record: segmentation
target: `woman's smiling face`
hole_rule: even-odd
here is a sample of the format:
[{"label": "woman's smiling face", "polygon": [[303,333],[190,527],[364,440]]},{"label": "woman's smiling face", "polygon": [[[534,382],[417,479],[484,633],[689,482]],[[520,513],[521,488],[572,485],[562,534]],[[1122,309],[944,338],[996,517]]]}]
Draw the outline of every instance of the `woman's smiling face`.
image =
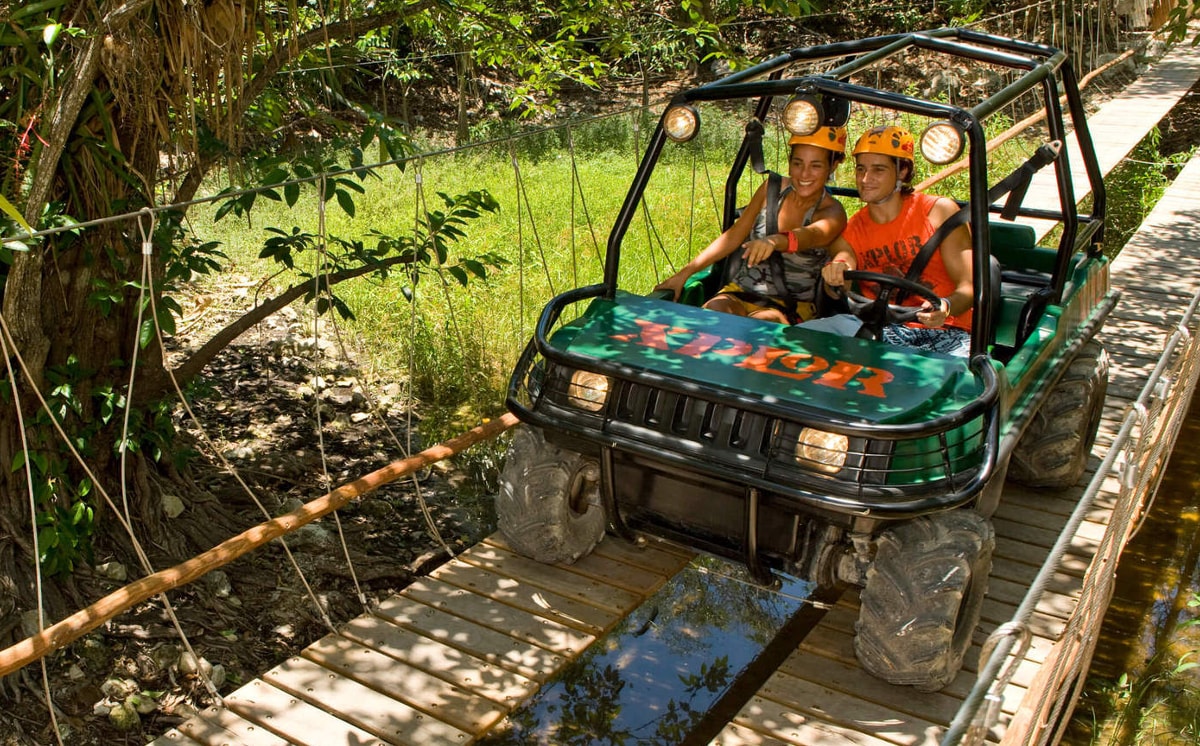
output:
[{"label": "woman's smiling face", "polygon": [[800,144],[792,147],[788,174],[797,196],[804,198],[811,198],[822,192],[832,170],[830,151],[812,145]]}]

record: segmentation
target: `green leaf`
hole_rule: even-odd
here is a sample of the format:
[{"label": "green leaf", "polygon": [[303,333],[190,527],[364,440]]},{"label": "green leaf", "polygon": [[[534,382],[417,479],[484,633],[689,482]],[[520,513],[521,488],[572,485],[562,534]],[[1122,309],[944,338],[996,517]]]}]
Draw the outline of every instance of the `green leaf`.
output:
[{"label": "green leaf", "polygon": [[284,185],[284,196],[286,204],[290,207],[294,206],[298,199],[300,194],[300,184],[295,182]]},{"label": "green leaf", "polygon": [[52,48],[54,44],[63,28],[62,24],[55,23],[53,24],[48,24],[43,30],[43,41],[48,48]]},{"label": "green leaf", "polygon": [[484,265],[477,261],[469,259],[464,259],[462,263],[467,269],[481,279],[486,279],[487,274]]},{"label": "green leaf", "polygon": [[138,340],[140,349],[145,349],[155,337],[155,326],[152,318],[145,318],[142,323],[139,332]]},{"label": "green leaf", "polygon": [[459,266],[450,266],[445,269],[458,281],[460,285],[465,286],[468,284],[469,279],[465,270]]},{"label": "green leaf", "polygon": [[0,195],[0,209],[11,218],[28,233],[33,233],[34,229],[28,224],[20,213],[3,195]]},{"label": "green leaf", "polygon": [[336,194],[339,204],[349,217],[355,217],[355,202],[352,195],[343,190],[339,189]]}]

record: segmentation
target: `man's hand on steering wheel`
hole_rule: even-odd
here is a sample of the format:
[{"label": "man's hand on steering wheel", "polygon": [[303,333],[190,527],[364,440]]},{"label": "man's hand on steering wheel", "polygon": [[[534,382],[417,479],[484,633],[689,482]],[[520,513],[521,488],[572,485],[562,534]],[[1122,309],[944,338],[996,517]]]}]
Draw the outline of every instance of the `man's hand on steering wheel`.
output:
[{"label": "man's hand on steering wheel", "polygon": [[[929,288],[901,277],[873,272],[847,270],[840,273],[845,281],[874,283],[883,286],[876,298],[870,298],[843,286],[834,286],[834,290],[845,294],[851,312],[863,320],[865,326],[878,337],[884,325],[905,323],[916,321],[930,328],[941,327],[948,315],[947,305]],[[894,290],[902,290],[926,301],[923,306],[905,306],[887,303]]]}]

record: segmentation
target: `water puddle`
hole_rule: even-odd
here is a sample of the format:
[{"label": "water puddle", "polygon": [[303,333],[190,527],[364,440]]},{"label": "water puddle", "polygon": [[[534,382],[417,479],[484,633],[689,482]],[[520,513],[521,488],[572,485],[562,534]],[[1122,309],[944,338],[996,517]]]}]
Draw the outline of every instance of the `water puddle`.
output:
[{"label": "water puddle", "polygon": [[781,575],[782,587],[768,590],[749,582],[743,568],[713,557],[701,557],[683,570],[604,638],[599,640],[480,743],[489,745],[564,744],[610,745],[707,743],[795,646],[797,638],[821,616],[809,602],[815,588],[807,582]]}]

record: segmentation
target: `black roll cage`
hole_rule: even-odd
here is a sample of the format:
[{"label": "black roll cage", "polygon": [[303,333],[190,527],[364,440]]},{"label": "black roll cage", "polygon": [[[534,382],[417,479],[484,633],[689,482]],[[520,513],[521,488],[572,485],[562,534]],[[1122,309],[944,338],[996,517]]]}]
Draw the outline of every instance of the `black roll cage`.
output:
[{"label": "black roll cage", "polygon": [[[1086,242],[1088,254],[1100,253],[1106,197],[1101,171],[1096,159],[1076,76],[1064,51],[1049,46],[960,28],[944,28],[925,32],[897,34],[797,48],[718,80],[677,94],[669,105],[758,97],[753,117],[763,121],[776,96],[811,93],[832,95],[842,99],[954,122],[967,134],[970,225],[988,225],[989,215],[1001,210],[988,202],[987,151],[982,122],[1034,87],[1041,87],[1049,140],[1067,141],[1059,95],[1064,96],[1093,197],[1091,214],[1079,216],[1073,209],[1055,210],[1019,207],[1016,215],[1060,221],[1063,227],[1050,283],[1049,303],[1060,303],[1076,246]],[[1025,71],[1019,79],[969,109],[848,83],[849,77],[913,47]],[[661,116],[609,235],[602,294],[610,300],[617,293],[621,246],[667,139]],[[990,239],[988,230],[972,230],[974,306],[971,355],[985,354],[994,334]],[[734,221],[738,184],[752,155],[750,138],[743,139],[725,184],[723,225],[727,228]],[[1060,205],[1077,205],[1066,147],[1054,162]],[[844,60],[827,73],[784,79],[785,68],[799,62],[818,62]],[[839,189],[835,193],[857,196],[855,190]]]}]

